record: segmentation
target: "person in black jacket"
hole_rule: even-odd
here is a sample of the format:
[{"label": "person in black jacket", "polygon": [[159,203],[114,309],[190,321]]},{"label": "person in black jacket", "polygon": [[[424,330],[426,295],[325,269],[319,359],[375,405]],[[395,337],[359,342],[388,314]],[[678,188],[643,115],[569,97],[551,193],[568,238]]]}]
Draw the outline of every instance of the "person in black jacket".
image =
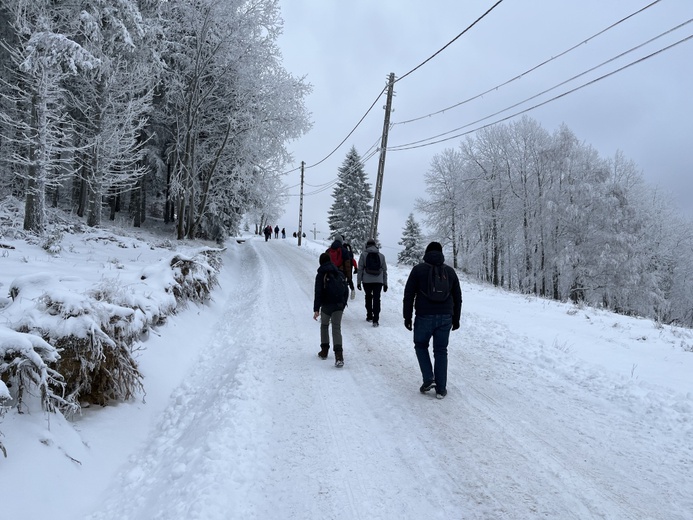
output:
[{"label": "person in black jacket", "polygon": [[[404,325],[408,330],[412,330],[416,354],[423,380],[420,391],[424,393],[435,387],[437,397],[442,400],[447,394],[447,349],[450,331],[459,329],[462,300],[460,284],[454,268],[444,264],[444,257],[441,244],[433,241],[427,246],[422,262],[412,268],[404,289],[403,306]],[[430,295],[430,275],[436,266],[442,275],[447,277],[447,297],[437,298]],[[435,366],[432,365],[428,348],[431,337],[433,341],[433,350]],[[412,328],[412,317],[414,309],[416,316]]]},{"label": "person in black jacket", "polygon": [[[327,359],[330,347],[329,338],[329,327],[331,322],[332,326],[333,349],[335,356],[335,366],[342,367],[344,363],[341,327],[342,316],[349,296],[349,289],[343,274],[332,262],[328,253],[322,253],[319,258],[320,265],[317,271],[314,290],[313,319],[317,320],[320,316],[320,329],[321,349],[318,355],[322,360]],[[334,277],[340,282],[334,292],[331,291],[332,284],[329,278]]]}]

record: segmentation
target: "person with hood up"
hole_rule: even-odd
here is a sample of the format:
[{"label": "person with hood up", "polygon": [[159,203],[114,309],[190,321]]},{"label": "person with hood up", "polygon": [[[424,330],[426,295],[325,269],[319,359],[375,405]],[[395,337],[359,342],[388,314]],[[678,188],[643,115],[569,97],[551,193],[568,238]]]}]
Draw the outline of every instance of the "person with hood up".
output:
[{"label": "person with hood up", "polygon": [[341,327],[342,316],[348,300],[349,290],[343,275],[332,262],[328,253],[322,253],[319,258],[319,266],[315,279],[313,313],[313,319],[317,320],[320,316],[320,345],[321,349],[318,355],[323,360],[327,359],[330,348],[329,326],[332,325],[333,348],[335,357],[335,366],[342,367],[344,363]]},{"label": "person with hood up", "polygon": [[371,322],[375,328],[379,326],[379,317],[381,309],[381,291],[386,293],[388,288],[387,267],[385,257],[379,250],[374,239],[370,238],[366,243],[366,248],[359,258],[357,270],[357,286],[358,290],[362,290],[362,285],[365,292],[366,321]]},{"label": "person with hood up", "polygon": [[[423,381],[420,392],[425,393],[432,388],[436,388],[436,397],[442,400],[447,394],[447,369],[448,361],[447,350],[450,331],[459,329],[462,300],[459,280],[454,269],[444,263],[444,257],[441,243],[432,242],[427,246],[422,262],[412,268],[405,285],[403,301],[403,315],[405,327],[413,333],[416,354]],[[433,342],[434,367],[432,364],[428,348],[431,338]],[[412,317],[414,309],[416,316],[412,328]]]},{"label": "person with hood up", "polygon": [[336,265],[338,269],[342,271],[346,277],[347,283],[351,291],[354,291],[354,287],[352,274],[353,270],[353,256],[350,252],[344,245],[344,240],[342,236],[338,234],[335,237],[330,247],[326,251],[329,255],[332,262]]}]

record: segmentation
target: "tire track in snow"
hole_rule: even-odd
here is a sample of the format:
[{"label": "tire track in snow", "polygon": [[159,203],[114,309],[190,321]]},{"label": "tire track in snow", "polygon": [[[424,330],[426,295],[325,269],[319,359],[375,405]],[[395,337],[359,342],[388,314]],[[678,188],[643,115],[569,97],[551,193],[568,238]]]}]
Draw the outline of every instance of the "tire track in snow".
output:
[{"label": "tire track in snow", "polygon": [[257,260],[252,249],[228,252],[240,256],[241,273],[229,273],[234,278],[225,310],[210,344],[200,349],[200,358],[184,382],[175,390],[158,426],[140,452],[130,458],[131,467],[123,471],[117,490],[106,502],[104,510],[93,515],[92,519],[146,520],[179,518],[209,520],[245,516],[244,497],[255,484],[252,471],[262,471],[262,451],[266,444],[254,432],[266,430],[267,417],[254,405],[252,389],[259,384],[252,358],[248,356],[248,346],[237,342],[238,338],[251,337],[257,324],[251,318],[258,313],[257,305],[246,296],[256,289],[257,280],[242,273],[252,271]]}]

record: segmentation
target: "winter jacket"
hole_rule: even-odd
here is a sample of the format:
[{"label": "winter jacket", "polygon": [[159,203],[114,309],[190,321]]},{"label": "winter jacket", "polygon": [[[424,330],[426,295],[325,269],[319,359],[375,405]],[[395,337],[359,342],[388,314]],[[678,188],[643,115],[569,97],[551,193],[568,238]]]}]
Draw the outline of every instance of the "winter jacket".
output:
[{"label": "winter jacket", "polygon": [[[453,323],[459,323],[461,312],[462,298],[460,284],[457,274],[453,268],[444,264],[444,256],[442,252],[436,251],[430,251],[424,254],[423,262],[413,267],[405,285],[403,301],[403,316],[405,320],[411,320],[415,309],[416,315],[451,315]],[[445,302],[434,302],[428,299],[425,295],[428,285],[429,272],[432,266],[444,266],[451,285],[451,294]]]},{"label": "winter jacket", "polygon": [[349,294],[348,290],[345,285],[345,293],[340,301],[336,302],[327,301],[326,295],[324,289],[324,279],[325,275],[328,271],[332,271],[338,276],[339,272],[336,266],[330,262],[328,262],[318,267],[315,280],[314,295],[314,300],[313,311],[318,312],[321,310],[327,314],[332,314],[332,312],[345,309]]},{"label": "winter jacket", "polygon": [[[353,268],[351,254],[343,245],[344,244],[340,241],[336,239],[326,251],[330,256],[333,262],[344,274],[350,287],[353,286],[352,275]],[[335,258],[340,258],[339,265],[335,264]]]},{"label": "winter jacket", "polygon": [[[387,267],[384,255],[380,253],[378,247],[373,245],[367,247],[363,253],[359,256],[357,275],[357,282],[360,286],[361,283],[381,283],[385,286],[388,286],[387,271]],[[369,252],[377,253],[380,256],[380,260],[382,269],[380,274],[376,275],[365,272],[366,258]]]}]

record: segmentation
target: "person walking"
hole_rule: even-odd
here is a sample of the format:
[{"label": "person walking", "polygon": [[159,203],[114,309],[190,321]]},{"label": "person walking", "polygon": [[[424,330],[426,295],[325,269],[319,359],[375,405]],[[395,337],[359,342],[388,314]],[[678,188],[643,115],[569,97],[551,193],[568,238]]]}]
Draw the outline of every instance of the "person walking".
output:
[{"label": "person walking", "polygon": [[331,245],[325,252],[329,254],[331,260],[335,266],[344,273],[349,289],[353,292],[354,290],[353,275],[353,254],[344,245],[344,238],[340,235],[336,235]]},{"label": "person walking", "polygon": [[280,230],[278,225],[276,225],[274,229],[275,237],[275,239],[278,239],[279,237],[279,232]]},{"label": "person walking", "polygon": [[374,239],[369,239],[366,243],[365,251],[359,256],[357,271],[357,286],[358,290],[365,290],[366,321],[371,322],[374,327],[378,327],[381,308],[381,292],[387,292],[388,285],[387,274],[387,267],[385,257],[379,250]]},{"label": "person walking", "polygon": [[[424,393],[435,387],[437,398],[442,399],[447,395],[447,371],[448,359],[447,350],[450,331],[459,329],[462,300],[459,280],[454,269],[444,263],[444,257],[441,243],[431,241],[426,248],[422,262],[412,268],[405,285],[403,301],[403,310],[404,326],[413,333],[415,350],[423,381],[420,392]],[[432,365],[428,348],[431,338],[433,342],[434,365]],[[412,328],[412,316],[415,309],[415,319]]]},{"label": "person walking", "polygon": [[323,360],[327,359],[330,348],[330,341],[329,328],[332,324],[332,337],[336,368],[344,365],[341,325],[343,312],[347,304],[349,290],[343,273],[332,263],[329,254],[323,252],[319,258],[319,266],[315,279],[313,311],[313,319],[317,320],[320,316],[320,345],[321,349],[318,355]]}]

